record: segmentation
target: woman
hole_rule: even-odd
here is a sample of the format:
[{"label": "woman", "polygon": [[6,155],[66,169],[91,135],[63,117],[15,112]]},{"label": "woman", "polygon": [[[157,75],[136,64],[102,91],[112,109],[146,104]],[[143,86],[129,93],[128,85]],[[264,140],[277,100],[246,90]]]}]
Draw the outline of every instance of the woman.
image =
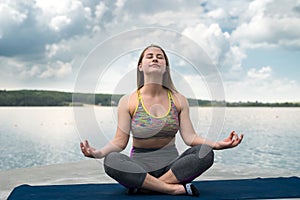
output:
[{"label": "woman", "polygon": [[[190,182],[199,176],[213,164],[213,150],[231,148],[236,146],[243,140],[243,135],[239,136],[234,131],[224,140],[217,142],[213,142],[205,139],[196,134],[189,115],[189,106],[186,98],[178,92],[175,88],[170,75],[170,70],[168,58],[165,52],[161,47],[154,45],[150,45],[144,49],[140,56],[137,67],[137,85],[138,89],[130,95],[122,97],[119,103],[118,110],[118,125],[115,136],[111,142],[101,149],[97,150],[89,145],[88,141],[81,142],[80,145],[82,152],[86,157],[97,158],[104,158],[104,168],[106,173],[121,184],[128,188],[130,193],[133,193],[140,189],[153,191],[175,195],[182,194],[197,196],[199,195],[197,188]],[[175,134],[179,131],[183,140],[190,148],[179,156],[175,144]],[[118,153],[126,148],[130,135],[131,131],[133,139],[133,145],[130,157],[120,153]]]}]

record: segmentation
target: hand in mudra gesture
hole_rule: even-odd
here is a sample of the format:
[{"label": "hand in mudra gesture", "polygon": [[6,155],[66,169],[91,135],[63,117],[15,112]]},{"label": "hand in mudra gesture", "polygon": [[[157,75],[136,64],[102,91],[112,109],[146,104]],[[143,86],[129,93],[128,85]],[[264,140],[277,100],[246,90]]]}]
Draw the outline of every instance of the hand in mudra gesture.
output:
[{"label": "hand in mudra gesture", "polygon": [[232,148],[238,146],[241,142],[243,138],[244,135],[242,133],[239,138],[239,135],[234,131],[232,131],[228,137],[221,141],[217,142],[216,141],[215,148],[216,149],[223,149]]}]

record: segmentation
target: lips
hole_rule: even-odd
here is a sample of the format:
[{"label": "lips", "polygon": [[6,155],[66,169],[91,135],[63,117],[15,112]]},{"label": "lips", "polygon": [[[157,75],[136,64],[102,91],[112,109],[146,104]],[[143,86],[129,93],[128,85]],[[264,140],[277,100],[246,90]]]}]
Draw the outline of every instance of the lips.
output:
[{"label": "lips", "polygon": [[149,65],[149,67],[160,68],[160,65],[156,64],[153,64]]}]

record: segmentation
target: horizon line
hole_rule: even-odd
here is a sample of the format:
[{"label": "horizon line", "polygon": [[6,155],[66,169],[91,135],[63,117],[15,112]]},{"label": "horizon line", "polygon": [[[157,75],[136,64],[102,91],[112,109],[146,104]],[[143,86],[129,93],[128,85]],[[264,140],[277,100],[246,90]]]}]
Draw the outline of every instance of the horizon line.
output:
[{"label": "horizon line", "polygon": [[[234,100],[234,101],[223,99],[225,100],[214,100],[210,99],[210,100],[198,98],[185,97],[188,99],[198,100],[207,101],[217,102],[236,103],[256,103],[269,104],[267,103],[273,104],[280,103],[278,104],[290,103],[294,104],[298,104],[300,103],[300,99],[299,101],[275,101],[269,102],[271,101],[250,100]],[[34,88],[28,88],[10,89],[2,88],[0,91],[35,91],[54,92],[71,93],[90,94],[95,94],[114,95],[127,95],[125,94],[117,94],[102,92],[92,93],[94,92],[76,92],[68,90],[56,89],[41,89],[37,88],[33,89]]]}]

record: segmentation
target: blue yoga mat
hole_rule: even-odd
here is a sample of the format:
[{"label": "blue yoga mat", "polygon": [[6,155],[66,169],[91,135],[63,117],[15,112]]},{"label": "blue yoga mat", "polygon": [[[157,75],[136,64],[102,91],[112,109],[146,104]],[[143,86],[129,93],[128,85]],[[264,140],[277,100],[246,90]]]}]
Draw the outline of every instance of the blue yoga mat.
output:
[{"label": "blue yoga mat", "polygon": [[[300,177],[291,177],[283,178],[263,178],[249,179],[225,180],[197,181],[193,182],[199,190],[200,194],[199,198],[204,200],[209,199],[265,199],[288,198],[300,198]],[[8,200],[48,200],[52,199],[59,200],[59,199],[66,200],[89,200],[108,199],[112,200],[121,199],[140,199],[149,200],[153,199],[158,200],[167,199],[171,200],[178,199],[194,199],[197,197],[183,196],[176,196],[161,194],[138,194],[130,195],[126,194],[126,189],[122,186],[118,184],[79,184],[75,185],[60,185],[38,186],[21,185],[14,189],[8,198]]]}]

